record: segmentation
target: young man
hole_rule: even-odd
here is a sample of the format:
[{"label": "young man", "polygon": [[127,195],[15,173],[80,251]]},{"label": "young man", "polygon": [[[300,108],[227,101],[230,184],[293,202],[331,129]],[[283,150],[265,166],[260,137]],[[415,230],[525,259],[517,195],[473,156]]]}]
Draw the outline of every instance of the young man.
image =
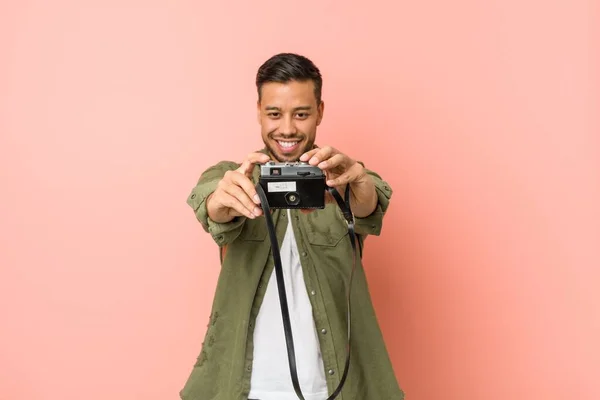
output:
[{"label": "young man", "polygon": [[[348,184],[358,241],[356,267],[351,290],[351,360],[349,372],[338,400],[402,400],[404,395],[397,382],[380,330],[372,304],[361,260],[363,243],[366,235],[380,235],[384,215],[389,205],[392,189],[380,176],[341,151],[329,146],[319,147],[315,145],[317,129],[323,117],[324,103],[321,98],[322,79],[318,68],[308,59],[299,55],[286,53],[273,56],[259,68],[256,80],[258,93],[257,114],[265,148],[251,154],[241,163],[223,161],[205,170],[188,198],[188,202],[205,231],[211,234],[221,251],[221,270],[202,350],[180,395],[183,400],[294,400],[298,398],[292,385],[272,253],[267,227],[256,190],[261,164],[270,161],[304,161],[325,171],[328,186],[335,187],[343,197]],[[299,383],[305,400],[325,400],[337,387],[343,374],[347,355],[347,284],[353,264],[353,253],[347,225],[336,203],[329,194],[325,209],[310,212],[292,209],[271,210],[279,245],[294,343]]]}]

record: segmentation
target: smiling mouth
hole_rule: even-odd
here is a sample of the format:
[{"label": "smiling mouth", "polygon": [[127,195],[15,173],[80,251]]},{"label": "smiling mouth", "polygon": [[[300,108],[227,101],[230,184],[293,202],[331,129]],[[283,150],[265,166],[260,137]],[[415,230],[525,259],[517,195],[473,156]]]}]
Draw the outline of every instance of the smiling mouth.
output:
[{"label": "smiling mouth", "polygon": [[300,142],[300,140],[294,141],[286,141],[276,140],[276,141],[281,149],[282,148],[284,150],[291,150],[295,148]]}]

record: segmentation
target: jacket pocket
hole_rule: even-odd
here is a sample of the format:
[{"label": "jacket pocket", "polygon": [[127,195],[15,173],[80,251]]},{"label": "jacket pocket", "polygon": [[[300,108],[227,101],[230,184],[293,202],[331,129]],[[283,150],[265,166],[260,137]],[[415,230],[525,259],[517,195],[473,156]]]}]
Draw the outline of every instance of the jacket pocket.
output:
[{"label": "jacket pocket", "polygon": [[324,209],[313,212],[307,215],[307,235],[309,243],[319,246],[335,247],[345,238],[348,236],[348,226],[343,217],[337,205],[329,204]]},{"label": "jacket pocket", "polygon": [[253,220],[251,219],[246,219],[243,227],[241,233],[240,231],[239,239],[246,241],[264,241],[267,235],[267,229],[266,222],[264,218],[258,218]]}]

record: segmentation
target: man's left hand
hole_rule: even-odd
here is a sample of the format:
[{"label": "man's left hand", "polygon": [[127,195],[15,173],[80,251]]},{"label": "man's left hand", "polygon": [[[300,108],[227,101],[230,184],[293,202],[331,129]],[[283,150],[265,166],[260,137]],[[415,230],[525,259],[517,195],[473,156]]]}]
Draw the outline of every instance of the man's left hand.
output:
[{"label": "man's left hand", "polygon": [[[327,179],[326,184],[331,187],[335,187],[343,198],[346,185],[350,184],[350,201],[353,214],[358,217],[363,217],[371,214],[374,210],[377,204],[377,197],[374,184],[371,178],[366,172],[363,166],[355,160],[345,154],[330,146],[313,149],[305,153],[300,157],[300,161],[307,162],[311,165],[316,166],[325,172]],[[327,202],[336,202],[329,193],[326,194]]]}]

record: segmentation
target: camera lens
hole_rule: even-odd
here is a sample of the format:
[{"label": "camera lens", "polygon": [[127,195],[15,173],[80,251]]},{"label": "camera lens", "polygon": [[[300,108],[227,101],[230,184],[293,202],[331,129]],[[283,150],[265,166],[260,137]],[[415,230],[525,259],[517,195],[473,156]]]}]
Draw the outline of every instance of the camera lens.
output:
[{"label": "camera lens", "polygon": [[285,195],[286,202],[290,205],[298,205],[300,201],[300,199],[299,195],[295,192],[290,192]]}]

